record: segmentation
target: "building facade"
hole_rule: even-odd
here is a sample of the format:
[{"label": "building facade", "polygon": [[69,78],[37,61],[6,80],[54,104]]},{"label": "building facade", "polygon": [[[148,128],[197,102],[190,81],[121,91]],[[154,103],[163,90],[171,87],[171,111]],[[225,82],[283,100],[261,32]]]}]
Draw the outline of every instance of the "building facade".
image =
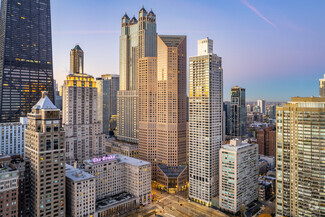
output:
[{"label": "building facade", "polygon": [[270,126],[271,127],[265,127],[257,131],[257,142],[259,149],[259,154],[262,155],[274,157],[276,157],[276,132],[274,127]]},{"label": "building facade", "polygon": [[224,119],[224,129],[225,127],[224,134],[226,135],[230,135],[231,123],[231,103],[229,102],[225,102],[223,103]]},{"label": "building facade", "polygon": [[96,189],[96,181],[95,177],[81,170],[67,164],[66,165],[66,169],[65,173],[66,179],[66,193],[67,203],[66,212],[67,216],[74,217],[88,217],[94,215],[95,211],[95,207],[96,199],[95,195]]},{"label": "building facade", "polygon": [[96,80],[97,86],[97,93],[98,97],[97,104],[97,113],[98,119],[102,124],[102,132],[107,135],[109,135],[110,131],[114,131],[114,124],[111,124],[112,120],[112,116],[116,116],[117,114],[117,93],[119,89],[119,75],[109,74],[105,75],[102,75],[101,78],[97,78]]},{"label": "building facade", "polygon": [[197,202],[208,206],[212,206],[212,197],[218,196],[219,184],[219,152],[223,139],[223,116],[222,112],[223,108],[223,80],[222,61],[220,57],[213,53],[213,41],[209,38],[198,41],[198,56],[190,57],[190,61],[189,116],[189,198]]},{"label": "building facade", "polygon": [[84,53],[82,49],[81,49],[79,45],[76,45],[70,52],[70,73],[75,74],[75,73],[78,74],[78,73],[83,74],[84,72]]},{"label": "building facade", "polygon": [[10,160],[11,160],[10,156],[0,156],[0,211],[0,215],[3,217],[16,217],[20,216],[19,213],[19,178],[19,172],[17,169],[10,167]]},{"label": "building facade", "polygon": [[19,118],[26,116],[31,110],[33,105],[35,105],[41,96],[41,92],[45,90],[49,92],[49,96],[52,101],[54,100],[53,79],[52,54],[51,25],[50,0],[37,0],[19,1],[4,0],[1,4],[0,50],[0,105],[0,123],[7,122],[19,122]]},{"label": "building facade", "polygon": [[257,100],[257,106],[259,106],[259,112],[263,114],[264,115],[266,115],[266,101],[264,100]]},{"label": "building facade", "polygon": [[220,191],[219,202],[220,208],[229,212],[233,213],[237,213],[240,209],[242,205],[246,206],[258,198],[258,177],[259,173],[258,168],[258,148],[257,144],[253,144],[243,143],[237,139],[235,140],[231,140],[229,145],[224,145],[220,150]]},{"label": "building facade", "polygon": [[148,13],[143,7],[138,14],[138,20],[134,17],[131,19],[125,14],[122,18],[120,42],[120,88],[117,97],[117,139],[129,142],[138,143],[138,104],[137,81],[137,69],[138,59],[145,57],[157,57],[157,43],[156,20],[156,15],[151,11]]},{"label": "building facade", "polygon": [[134,158],[138,158],[139,157],[138,144],[132,143],[127,143],[123,141],[116,140],[115,138],[111,137],[106,140],[106,153],[107,155],[114,154],[119,154]]},{"label": "building facade", "polygon": [[245,89],[237,86],[234,86],[231,90],[231,124],[230,134],[232,138],[240,137],[238,138],[245,136],[246,132],[246,100]]},{"label": "building facade", "polygon": [[76,160],[80,166],[84,160],[104,154],[104,148],[105,136],[102,132],[102,127],[101,123],[97,118],[97,87],[93,77],[86,74],[76,73],[67,75],[65,82],[64,80],[63,95],[63,123],[66,133],[66,153],[67,163],[71,164]]},{"label": "building facade", "polygon": [[277,147],[276,162],[276,212],[277,216],[325,216],[325,188],[324,190],[325,182],[325,150],[324,146],[325,140],[324,126],[325,122],[325,99],[312,97],[293,97],[289,103],[281,107],[277,107],[277,128],[276,143]]},{"label": "building facade", "polygon": [[319,80],[319,97],[325,97],[325,76],[324,74],[324,78],[320,79]]},{"label": "building facade", "polygon": [[21,122],[5,123],[0,123],[0,154],[15,155],[24,155],[25,128],[26,129],[27,127],[27,118],[22,118],[21,116],[20,121]]},{"label": "building facade", "polygon": [[32,112],[28,114],[28,124],[25,133],[25,158],[29,175],[30,195],[30,203],[28,207],[30,208],[31,216],[56,216],[65,217],[65,133],[62,127],[62,121],[60,112],[47,96],[47,92],[43,92],[42,97],[37,104],[33,107]]}]

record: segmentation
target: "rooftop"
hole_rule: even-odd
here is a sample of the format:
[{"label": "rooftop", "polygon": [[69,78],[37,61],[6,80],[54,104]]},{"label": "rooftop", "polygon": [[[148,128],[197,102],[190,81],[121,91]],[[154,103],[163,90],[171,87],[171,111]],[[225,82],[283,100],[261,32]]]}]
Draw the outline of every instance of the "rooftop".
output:
[{"label": "rooftop", "polygon": [[33,106],[33,109],[58,109],[52,102],[49,98],[48,99],[47,92],[45,91],[42,92],[42,97],[38,102],[37,104]]},{"label": "rooftop", "polygon": [[73,166],[66,164],[66,168],[65,173],[66,177],[76,182],[79,181],[90,179],[95,177],[90,174],[86,172],[81,169],[75,168]]},{"label": "rooftop", "polygon": [[232,140],[231,139],[230,144],[224,145],[223,144],[222,149],[224,149],[232,151],[239,151],[239,150],[247,148],[253,146],[257,146],[257,144],[253,144],[245,143],[238,139],[234,139],[236,140]]},{"label": "rooftop", "polygon": [[109,197],[104,198],[96,201],[96,210],[101,209],[106,209],[115,205],[116,205],[129,201],[131,199],[135,199],[135,198],[132,194],[124,192],[125,193],[123,193]]},{"label": "rooftop", "polygon": [[179,176],[184,170],[186,168],[185,164],[184,166],[168,166],[159,164],[158,166],[161,170],[161,171],[165,173],[166,176],[171,178],[174,177],[174,178]]},{"label": "rooftop", "polygon": [[82,51],[81,47],[78,45],[76,45],[73,50],[81,50]]},{"label": "rooftop", "polygon": [[117,160],[119,164],[120,163],[126,163],[137,166],[141,166],[150,165],[150,163],[146,161],[144,161],[134,158],[126,156],[119,154],[113,154],[111,155],[106,155],[100,158],[96,158],[85,160],[84,162],[91,165],[96,164],[105,163],[111,161]]},{"label": "rooftop", "polygon": [[186,39],[186,36],[184,35],[159,35],[159,38],[165,43],[167,47],[178,47],[181,42]]}]

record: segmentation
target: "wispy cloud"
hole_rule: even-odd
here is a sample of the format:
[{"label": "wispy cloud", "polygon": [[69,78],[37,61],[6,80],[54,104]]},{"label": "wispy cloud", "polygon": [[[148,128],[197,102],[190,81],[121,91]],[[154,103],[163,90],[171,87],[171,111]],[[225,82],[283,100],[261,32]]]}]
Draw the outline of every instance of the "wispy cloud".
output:
[{"label": "wispy cloud", "polygon": [[242,3],[254,12],[262,19],[273,26],[274,27],[276,27],[275,24],[274,24],[268,19],[260,12],[252,5],[251,4],[246,1],[248,0],[241,0]]}]

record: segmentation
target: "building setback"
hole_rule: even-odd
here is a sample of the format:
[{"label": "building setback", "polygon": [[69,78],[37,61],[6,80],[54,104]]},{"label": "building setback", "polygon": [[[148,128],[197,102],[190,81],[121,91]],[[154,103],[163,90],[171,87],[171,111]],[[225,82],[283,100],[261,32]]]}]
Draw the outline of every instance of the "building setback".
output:
[{"label": "building setback", "polygon": [[81,217],[90,216],[94,215],[95,211],[96,195],[95,197],[96,187],[96,181],[95,177],[81,170],[67,164],[66,165],[66,169],[65,173],[66,177],[66,193],[67,203],[66,212],[67,216],[76,217]]},{"label": "building setback", "polygon": [[134,16],[131,20],[126,14],[122,17],[120,43],[120,88],[117,95],[117,139],[135,143],[138,143],[138,112],[137,73],[137,69],[138,59],[145,57],[157,57],[157,43],[156,20],[156,15],[151,11],[148,13],[143,7],[138,14],[138,21]]},{"label": "building setback", "polygon": [[232,213],[237,213],[240,209],[242,205],[246,206],[258,198],[258,148],[257,144],[253,144],[243,143],[237,139],[235,140],[231,140],[229,145],[224,145],[220,150],[220,184],[219,182],[220,189],[219,204],[221,209],[225,210]]},{"label": "building setback", "polygon": [[102,75],[101,78],[97,78],[96,80],[97,86],[97,94],[98,98],[97,105],[97,113],[98,119],[102,124],[102,132],[107,135],[109,135],[110,131],[113,131],[115,127],[114,124],[111,124],[112,119],[112,115],[116,117],[117,111],[117,92],[119,89],[119,75],[108,74],[106,75]]},{"label": "building setback", "polygon": [[308,97],[293,97],[289,103],[281,107],[277,107],[277,113],[276,158],[276,212],[277,216],[325,216],[325,187],[325,146],[324,148],[325,138],[324,128],[325,122],[325,98]]},{"label": "building setback", "polygon": [[223,131],[222,119],[223,101],[223,81],[222,61],[220,57],[213,53],[213,41],[209,38],[198,41],[198,56],[190,57],[190,79],[189,112],[189,195],[190,199],[207,206],[212,206],[212,198],[218,196],[219,186],[219,151],[222,143]]},{"label": "building setback", "polygon": [[53,76],[52,55],[51,24],[50,0],[28,0],[22,1],[2,0],[1,5],[0,49],[0,123],[7,122],[19,122],[19,118],[27,115],[31,110],[33,105],[35,105],[41,96],[41,92],[45,90],[49,92],[48,96],[53,102],[54,98]]},{"label": "building setback", "polygon": [[62,127],[62,122],[60,112],[47,96],[47,92],[43,92],[42,97],[36,105],[32,108],[32,112],[28,114],[28,124],[25,133],[25,157],[27,170],[29,175],[30,195],[30,203],[28,207],[30,208],[31,216],[56,216],[65,217],[65,133]]},{"label": "building setback", "polygon": [[230,136],[233,138],[240,138],[244,136],[245,136],[246,130],[246,101],[245,89],[237,86],[235,86],[231,88],[231,121]]},{"label": "building setback", "polygon": [[24,155],[24,148],[25,134],[25,130],[27,127],[27,118],[20,118],[20,122],[6,123],[0,123],[0,154],[7,155]]}]

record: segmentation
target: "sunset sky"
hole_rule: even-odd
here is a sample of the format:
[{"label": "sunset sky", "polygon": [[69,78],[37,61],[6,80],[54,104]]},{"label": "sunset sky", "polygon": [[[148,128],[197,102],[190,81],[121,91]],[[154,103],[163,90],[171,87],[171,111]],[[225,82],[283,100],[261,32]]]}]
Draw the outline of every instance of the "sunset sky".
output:
[{"label": "sunset sky", "polygon": [[158,34],[174,34],[187,35],[188,57],[196,55],[197,40],[208,37],[214,40],[214,52],[223,58],[224,80],[224,97],[227,101],[230,96],[230,88],[235,85],[246,88],[247,101],[263,98],[270,101],[287,101],[293,96],[318,96],[318,79],[322,77],[325,72],[325,0],[320,0],[159,0],[52,0],[52,28],[53,42],[54,76],[61,86],[69,70],[69,51],[78,43],[85,52],[85,72],[96,77],[106,73],[119,74],[119,42],[121,18],[126,11],[130,18],[137,14],[142,5],[149,11],[151,7],[157,16],[157,28]]}]

